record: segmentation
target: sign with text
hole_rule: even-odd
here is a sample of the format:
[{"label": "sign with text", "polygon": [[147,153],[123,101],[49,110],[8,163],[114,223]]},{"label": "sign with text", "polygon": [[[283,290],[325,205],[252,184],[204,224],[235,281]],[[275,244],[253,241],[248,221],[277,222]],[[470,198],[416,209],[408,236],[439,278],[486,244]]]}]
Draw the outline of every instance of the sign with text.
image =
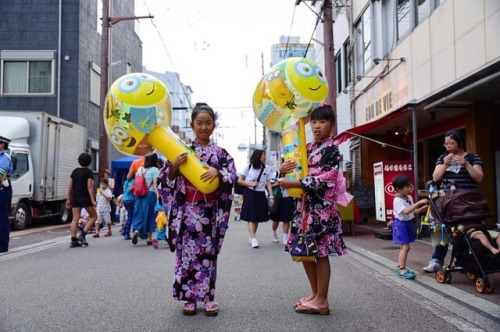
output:
[{"label": "sign with text", "polygon": [[393,200],[397,193],[392,184],[393,179],[398,175],[405,175],[410,178],[412,185],[411,194],[414,194],[414,180],[413,165],[411,161],[388,161],[384,162],[378,162],[373,164],[374,176],[375,206],[376,220],[380,221],[389,222],[393,216]]},{"label": "sign with text", "polygon": [[392,112],[393,110],[392,89],[387,89],[365,107],[365,121],[368,122],[375,120]]}]

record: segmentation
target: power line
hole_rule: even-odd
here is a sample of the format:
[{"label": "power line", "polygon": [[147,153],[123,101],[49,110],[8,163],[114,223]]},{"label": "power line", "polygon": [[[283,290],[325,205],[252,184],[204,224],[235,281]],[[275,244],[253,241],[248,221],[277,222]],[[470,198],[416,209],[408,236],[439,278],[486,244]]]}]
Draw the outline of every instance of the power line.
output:
[{"label": "power line", "polygon": [[[190,95],[186,92],[185,87],[185,85],[181,83],[180,76],[176,69],[173,61],[167,48],[166,44],[160,31],[153,19],[150,19],[152,25],[156,31],[159,37],[164,50],[172,66],[173,70],[173,72],[176,76],[180,86],[182,90],[182,94],[185,96],[188,101],[190,101]],[[152,16],[148,6],[145,0],[143,0],[144,8],[145,6],[146,10],[150,16]],[[189,109],[191,109],[193,105],[189,105]],[[168,77],[170,75],[166,75],[168,79]]]}]

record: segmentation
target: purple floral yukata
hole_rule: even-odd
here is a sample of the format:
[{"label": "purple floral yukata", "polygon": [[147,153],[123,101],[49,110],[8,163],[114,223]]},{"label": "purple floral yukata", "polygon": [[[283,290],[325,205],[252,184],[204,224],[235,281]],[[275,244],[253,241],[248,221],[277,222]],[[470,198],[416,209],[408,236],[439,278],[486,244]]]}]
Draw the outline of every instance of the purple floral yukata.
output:
[{"label": "purple floral yukata", "polygon": [[315,240],[318,247],[318,257],[335,256],[341,256],[347,254],[347,249],[343,240],[342,226],[336,205],[336,187],[339,162],[341,157],[338,149],[334,142],[333,137],[330,137],[320,142],[312,142],[307,144],[308,165],[309,175],[305,177],[301,180],[305,195],[305,204],[300,200],[296,200],[297,206],[292,224],[291,233],[288,240],[287,247],[288,252],[296,234],[302,232],[303,209],[305,208],[307,219],[308,229],[307,233],[313,234]]},{"label": "purple floral yukata", "polygon": [[[219,179],[220,184],[216,194],[202,200],[188,201],[186,195],[187,187],[192,186],[186,178],[179,173],[173,181],[165,181],[170,189],[167,203],[170,207],[170,214],[168,224],[168,240],[171,250],[176,252],[176,257],[174,271],[173,298],[179,300],[202,302],[209,302],[214,300],[217,271],[217,261],[228,225],[230,211],[232,203],[232,187],[237,178],[236,170],[233,158],[223,148],[211,143],[204,149],[196,139],[191,146],[202,161],[211,166],[218,169],[221,175]],[[172,163],[166,163],[160,178],[169,171]]]}]

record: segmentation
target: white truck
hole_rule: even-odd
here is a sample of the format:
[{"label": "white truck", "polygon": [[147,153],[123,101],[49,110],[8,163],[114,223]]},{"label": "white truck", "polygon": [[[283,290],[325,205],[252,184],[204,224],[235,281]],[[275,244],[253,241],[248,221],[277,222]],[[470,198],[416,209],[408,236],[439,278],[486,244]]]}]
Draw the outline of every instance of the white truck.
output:
[{"label": "white truck", "polygon": [[13,192],[10,220],[12,229],[20,230],[38,219],[57,217],[61,223],[71,222],[71,211],[65,207],[70,176],[74,168],[78,167],[78,157],[81,153],[86,151],[87,136],[85,127],[43,112],[13,111],[0,111],[0,135],[11,139],[9,150],[14,166],[14,171],[11,177]]}]

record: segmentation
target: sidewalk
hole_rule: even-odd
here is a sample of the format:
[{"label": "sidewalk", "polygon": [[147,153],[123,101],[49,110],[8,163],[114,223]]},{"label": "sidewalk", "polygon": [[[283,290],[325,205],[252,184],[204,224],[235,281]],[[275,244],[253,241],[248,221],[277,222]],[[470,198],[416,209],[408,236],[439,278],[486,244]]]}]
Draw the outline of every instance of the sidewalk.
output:
[{"label": "sidewalk", "polygon": [[[355,236],[348,233],[344,235],[347,246],[350,244],[360,247],[374,254],[388,259],[394,263],[392,267],[394,270],[397,266],[399,250],[399,245],[394,244],[392,240],[385,240],[375,236],[375,232],[383,230],[384,224],[377,225],[377,224],[362,225],[354,224]],[[429,262],[434,251],[429,237],[421,239],[417,239],[412,245],[408,255],[407,266],[417,273],[417,278],[430,278],[437,284],[434,273],[426,273],[422,270]],[[467,279],[466,275],[458,272],[452,273],[452,279],[450,285],[494,303],[500,304],[500,273],[487,274],[489,281],[494,283],[495,289],[494,294],[479,294],[476,290],[474,281]],[[449,252],[445,260],[445,264],[449,264],[449,260],[451,255],[451,246]]]}]

